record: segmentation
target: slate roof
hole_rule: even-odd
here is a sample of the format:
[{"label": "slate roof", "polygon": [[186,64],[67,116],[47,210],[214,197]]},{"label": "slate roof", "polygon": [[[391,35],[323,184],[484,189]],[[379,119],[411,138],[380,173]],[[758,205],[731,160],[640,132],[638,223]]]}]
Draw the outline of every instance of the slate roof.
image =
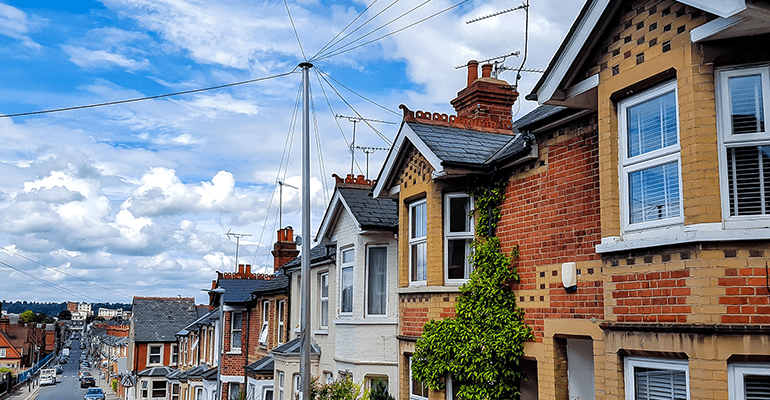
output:
[{"label": "slate roof", "polygon": [[246,366],[245,368],[255,373],[262,374],[274,374],[274,359],[272,353]]},{"label": "slate roof", "polygon": [[214,367],[202,373],[201,377],[205,380],[216,380],[217,378],[218,371],[218,367]]},{"label": "slate roof", "polygon": [[165,377],[175,372],[176,370],[167,366],[163,366],[159,367],[154,367],[148,368],[142,371],[137,374],[138,377]]},{"label": "slate roof", "polygon": [[212,320],[219,320],[219,307],[216,307],[205,314],[196,320],[192,322],[177,333],[177,335],[182,336],[186,335],[192,331],[199,331],[201,326],[208,325],[210,324]]},{"label": "slate roof", "polygon": [[552,105],[541,105],[534,109],[513,123],[513,129],[521,131],[526,130],[530,130],[554,121],[586,111],[584,110]]},{"label": "slate roof", "polygon": [[429,148],[435,155],[445,163],[460,165],[483,165],[496,153],[509,142],[515,139],[514,135],[492,133],[438,125],[409,122],[407,124]]},{"label": "slate roof", "polygon": [[[301,338],[298,337],[274,349],[273,352],[274,353],[286,355],[291,354],[299,354],[300,350],[300,342]],[[320,355],[321,351],[320,347],[315,341],[311,339],[311,355]]]},{"label": "slate roof", "polygon": [[[323,242],[311,248],[310,252],[311,264],[312,264],[326,260],[330,260],[332,256],[336,255],[336,244],[327,242]],[[301,255],[283,265],[283,268],[290,268],[299,267],[301,264]]]},{"label": "slate roof", "polygon": [[343,188],[341,187],[336,189],[344,199],[350,210],[362,228],[382,228],[393,229],[398,227],[398,209],[397,204],[394,200],[380,198],[376,199],[372,198],[372,189],[356,188]]},{"label": "slate roof", "polygon": [[244,303],[249,301],[253,292],[266,293],[288,290],[289,282],[289,277],[279,271],[274,278],[268,280],[264,279],[220,279],[217,285],[225,289],[224,298],[224,303]]},{"label": "slate roof", "polygon": [[197,319],[196,307],[193,298],[151,298],[135,297],[133,301],[133,313],[132,320],[135,342],[177,342],[176,333],[193,321]]},{"label": "slate roof", "polygon": [[202,378],[203,375],[209,368],[206,363],[202,363],[197,366],[185,371],[180,377],[181,379]]}]

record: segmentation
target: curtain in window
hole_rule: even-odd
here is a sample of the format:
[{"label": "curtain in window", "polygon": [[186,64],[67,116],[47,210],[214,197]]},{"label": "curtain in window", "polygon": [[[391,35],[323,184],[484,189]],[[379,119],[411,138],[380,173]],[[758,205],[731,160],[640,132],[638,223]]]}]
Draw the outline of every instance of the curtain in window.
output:
[{"label": "curtain in window", "polygon": [[387,269],[387,247],[374,247],[369,249],[369,256],[368,265],[369,269],[368,280],[368,301],[367,308],[369,314],[384,315],[386,311]]},{"label": "curtain in window", "polygon": [[629,158],[677,144],[677,128],[675,92],[672,91],[629,108],[627,112],[628,144],[628,154]]},{"label": "curtain in window", "polygon": [[685,371],[677,370],[664,370],[641,368],[636,367],[634,370],[636,388],[636,400],[686,400],[687,389],[686,376]]},{"label": "curtain in window", "polygon": [[353,292],[353,267],[342,268],[341,275],[341,312],[352,312]]},{"label": "curtain in window", "polygon": [[735,77],[728,78],[728,84],[730,95],[732,134],[738,134],[764,132],[764,114],[761,81],[761,74]]},{"label": "curtain in window", "polygon": [[238,312],[232,312],[232,318],[231,341],[231,348],[241,348],[241,343],[242,337],[241,339],[242,323],[242,313]]},{"label": "curtain in window", "polygon": [[679,177],[678,164],[674,162],[657,166],[642,170],[629,173],[629,190],[630,224],[676,217],[680,216],[679,197]]}]

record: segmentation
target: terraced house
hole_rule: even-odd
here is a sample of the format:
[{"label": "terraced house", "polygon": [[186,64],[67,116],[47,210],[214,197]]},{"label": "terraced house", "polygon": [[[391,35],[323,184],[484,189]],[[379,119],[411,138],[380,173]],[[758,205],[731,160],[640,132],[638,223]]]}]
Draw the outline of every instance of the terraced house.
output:
[{"label": "terraced house", "polygon": [[[409,376],[409,354],[425,320],[451,315],[455,291],[451,286],[450,271],[456,246],[452,199],[462,185],[457,178],[500,175],[509,180],[498,234],[506,250],[520,249],[516,265],[521,279],[513,288],[537,339],[527,345],[525,365],[531,380],[523,384],[522,398],[591,399],[726,399],[768,398],[770,394],[770,295],[767,275],[769,226],[766,181],[770,132],[765,124],[770,93],[770,9],[766,2],[645,0],[629,1],[588,0],[544,75],[527,97],[543,105],[508,128],[483,112],[497,105],[491,97],[473,99],[469,116],[460,101],[489,73],[476,80],[475,64],[469,63],[469,85],[454,101],[458,117],[408,111],[374,193],[398,198],[400,211],[400,288],[401,398],[438,399],[450,395],[428,391]],[[521,150],[500,161],[500,156],[517,145],[491,133],[522,138]],[[497,89],[510,89],[505,83],[495,82]]]}]

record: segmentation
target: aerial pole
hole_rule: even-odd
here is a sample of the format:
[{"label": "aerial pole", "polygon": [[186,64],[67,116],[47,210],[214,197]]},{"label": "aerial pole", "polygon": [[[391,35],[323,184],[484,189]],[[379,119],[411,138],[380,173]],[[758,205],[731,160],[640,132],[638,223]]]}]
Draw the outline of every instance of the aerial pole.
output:
[{"label": "aerial pole", "polygon": [[282,220],[282,190],[283,186],[287,186],[294,189],[298,190],[300,189],[292,185],[286,183],[280,180],[278,180],[279,188],[279,229],[283,229]]},{"label": "aerial pole", "polygon": [[229,240],[232,236],[236,238],[236,245],[235,266],[235,271],[238,271],[239,259],[239,244],[240,238],[249,236],[253,236],[251,234],[237,233],[232,233],[230,229],[226,234]]},{"label": "aerial pole", "polygon": [[310,358],[311,354],[310,327],[310,266],[311,262],[310,253],[310,126],[309,103],[309,70],[314,67],[311,63],[305,62],[298,65],[302,70],[303,84],[302,137],[302,169],[301,173],[302,181],[302,194],[301,198],[302,206],[302,231],[301,256],[301,316],[300,347],[300,370],[302,399],[306,400],[310,398],[311,365]]},{"label": "aerial pole", "polygon": [[[353,126],[352,141],[349,148],[351,155],[351,167],[350,172],[351,176],[355,176],[354,170],[355,160],[355,150],[360,149],[359,146],[356,146],[356,129],[357,123],[362,121],[367,122],[371,122],[391,124],[396,124],[393,122],[378,120],[374,119],[364,118],[360,116],[348,116],[337,114],[334,116],[337,118],[345,118],[352,122]],[[367,171],[368,169],[368,155],[370,154],[364,151],[367,155]],[[368,170],[367,175],[368,177]]]}]

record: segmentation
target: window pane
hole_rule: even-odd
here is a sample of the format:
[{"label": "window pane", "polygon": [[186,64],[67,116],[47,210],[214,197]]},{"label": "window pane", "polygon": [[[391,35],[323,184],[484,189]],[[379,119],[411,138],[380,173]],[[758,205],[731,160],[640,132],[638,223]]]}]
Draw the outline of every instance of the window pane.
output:
[{"label": "window pane", "polygon": [[347,249],[349,250],[344,250],[342,253],[342,262],[345,263],[350,263],[354,261],[354,250],[352,249]]},{"label": "window pane", "polygon": [[770,186],[770,146],[749,146],[737,148],[728,148],[727,153],[727,159],[730,203],[730,216],[747,215],[762,215],[767,214],[770,207],[768,203]]},{"label": "window pane", "polygon": [[636,400],[686,400],[686,376],[685,371],[668,370],[650,369],[638,367],[634,369]]},{"label": "window pane", "polygon": [[628,158],[632,157],[677,144],[676,98],[674,92],[670,92],[628,108],[627,113],[628,143]]},{"label": "window pane", "polygon": [[328,326],[328,300],[322,300],[321,305],[321,320],[320,324],[323,328]]},{"label": "window pane", "polygon": [[745,400],[770,400],[770,376],[764,375],[744,375]]},{"label": "window pane", "polygon": [[466,239],[459,239],[455,240],[447,240],[448,263],[447,278],[450,279],[465,279],[469,278],[466,274],[468,262],[469,241]]},{"label": "window pane", "polygon": [[680,197],[679,193],[678,164],[675,162],[629,173],[629,201],[630,213],[629,220],[630,224],[678,217],[680,213],[679,201]]},{"label": "window pane", "polygon": [[411,208],[411,238],[425,237],[427,233],[427,222],[426,207],[426,203],[422,203]]},{"label": "window pane", "polygon": [[471,232],[471,225],[469,216],[470,206],[470,197],[449,197],[449,208],[450,206],[449,215],[450,220],[449,223],[449,232]]},{"label": "window pane", "polygon": [[321,297],[328,297],[329,284],[328,283],[328,274],[324,274],[322,275],[321,276]]},{"label": "window pane", "polygon": [[233,312],[232,315],[232,329],[237,330],[241,330],[242,326],[242,313],[238,312]]},{"label": "window pane", "polygon": [[347,268],[343,268],[341,274],[341,312],[352,312],[353,286],[353,270],[352,266]]},{"label": "window pane", "polygon": [[764,114],[761,81],[761,74],[746,76],[734,77],[728,78],[728,84],[730,95],[732,130],[734,134],[755,133],[764,131]]},{"label": "window pane", "polygon": [[412,261],[411,275],[412,281],[422,281],[426,280],[427,270],[427,248],[426,243],[421,243],[412,245],[412,252],[411,263]]},{"label": "window pane", "polygon": [[387,247],[374,247],[369,249],[368,272],[368,301],[367,308],[369,314],[374,314],[381,315],[385,314],[386,307],[387,265]]}]

